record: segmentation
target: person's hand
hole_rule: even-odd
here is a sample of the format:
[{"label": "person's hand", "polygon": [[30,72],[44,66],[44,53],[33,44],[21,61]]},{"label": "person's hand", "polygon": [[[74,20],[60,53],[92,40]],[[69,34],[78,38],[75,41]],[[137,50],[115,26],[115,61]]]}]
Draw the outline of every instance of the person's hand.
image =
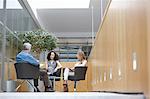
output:
[{"label": "person's hand", "polygon": [[54,71],[55,73],[57,71],[57,67]]},{"label": "person's hand", "polygon": [[72,70],[74,70],[74,67],[71,67],[73,68],[69,68]]}]

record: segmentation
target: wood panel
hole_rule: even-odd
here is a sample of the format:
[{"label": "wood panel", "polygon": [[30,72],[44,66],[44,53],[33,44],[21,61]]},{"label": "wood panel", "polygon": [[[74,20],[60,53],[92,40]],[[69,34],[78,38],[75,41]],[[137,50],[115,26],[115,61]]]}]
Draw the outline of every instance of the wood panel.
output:
[{"label": "wood panel", "polygon": [[[104,18],[103,22],[100,27],[99,31],[97,34],[94,46],[92,49],[89,60],[89,63],[91,67],[91,69],[92,77],[87,77],[91,79],[91,80],[92,86],[91,84],[90,90],[97,91],[108,91],[129,92],[144,92],[146,95],[148,91],[148,75],[147,54],[148,50],[147,49],[147,11],[146,7],[150,7],[148,6],[150,5],[146,6],[146,0],[112,0],[109,7],[105,17]],[[136,54],[137,69],[133,71],[133,55],[135,56]],[[111,71],[112,73],[112,78],[111,75]]]},{"label": "wood panel", "polygon": [[148,91],[147,95],[148,99],[150,99],[150,0],[148,0],[146,1],[147,7],[146,5],[147,11],[147,44],[148,48],[147,46],[148,54],[147,52],[148,60],[148,66],[147,64],[148,68],[148,84],[149,82],[148,87]]}]

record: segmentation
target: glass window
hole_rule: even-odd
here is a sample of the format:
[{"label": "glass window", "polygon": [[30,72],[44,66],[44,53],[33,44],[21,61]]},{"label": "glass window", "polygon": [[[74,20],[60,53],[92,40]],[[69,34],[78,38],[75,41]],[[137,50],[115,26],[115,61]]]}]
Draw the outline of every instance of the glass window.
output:
[{"label": "glass window", "polygon": [[3,7],[3,0],[0,0],[0,9],[4,8]]},{"label": "glass window", "polygon": [[22,7],[18,1],[19,0],[7,0],[6,4],[6,8],[9,9],[22,9]]},{"label": "glass window", "polygon": [[[1,81],[0,83],[3,82],[4,84],[4,81],[2,81],[1,80],[13,79],[11,74],[11,70],[15,61],[15,58],[17,54],[20,50],[19,45],[20,43],[22,46],[22,41],[18,38],[17,33],[20,32],[27,31],[31,31],[38,28],[38,27],[26,9],[23,9],[18,1],[19,0],[6,0],[6,13],[2,12],[4,11],[3,6],[3,0],[0,0],[0,58],[2,59],[2,55],[1,53],[3,53],[2,50],[2,45],[4,44],[2,40],[3,40],[3,30],[7,31],[6,32],[6,41],[5,50],[5,54],[3,58],[4,60],[2,61],[1,59],[0,65],[1,67],[1,64],[4,64],[5,71],[4,72],[2,76],[1,74],[0,80]],[[4,22],[4,16],[6,16],[5,18],[6,23],[5,25]],[[2,71],[0,66],[0,68],[0,75]],[[6,28],[4,29],[4,26],[6,25]],[[1,89],[1,84],[0,87]],[[4,75],[6,76],[3,76]]]}]

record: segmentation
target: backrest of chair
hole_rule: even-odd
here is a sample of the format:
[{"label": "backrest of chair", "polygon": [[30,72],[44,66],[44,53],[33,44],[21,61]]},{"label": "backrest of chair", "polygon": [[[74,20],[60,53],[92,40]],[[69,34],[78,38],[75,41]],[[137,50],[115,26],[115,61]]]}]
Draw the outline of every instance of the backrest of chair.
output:
[{"label": "backrest of chair", "polygon": [[86,73],[87,69],[87,67],[75,67],[75,78],[74,79],[78,81],[79,80],[85,80]]},{"label": "backrest of chair", "polygon": [[15,64],[16,76],[17,74],[17,79],[38,79],[39,75],[39,67],[37,66],[32,65],[28,63],[15,63],[14,66]]}]

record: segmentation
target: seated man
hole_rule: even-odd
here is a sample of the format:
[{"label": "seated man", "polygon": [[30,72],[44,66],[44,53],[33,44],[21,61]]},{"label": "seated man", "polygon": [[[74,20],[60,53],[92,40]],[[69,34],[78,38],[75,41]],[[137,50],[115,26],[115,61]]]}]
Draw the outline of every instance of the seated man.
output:
[{"label": "seated man", "polygon": [[[30,53],[31,49],[31,44],[29,43],[24,43],[23,45],[23,49],[16,57],[16,61],[17,63],[26,62],[31,64],[35,66],[39,66],[39,61],[33,57]],[[50,85],[49,79],[48,78],[47,71],[40,70],[40,76],[42,79],[44,83],[45,89],[45,91],[49,91]],[[34,85],[37,89],[37,91],[39,91],[38,86],[37,88],[38,84],[38,79],[34,79]]]}]

